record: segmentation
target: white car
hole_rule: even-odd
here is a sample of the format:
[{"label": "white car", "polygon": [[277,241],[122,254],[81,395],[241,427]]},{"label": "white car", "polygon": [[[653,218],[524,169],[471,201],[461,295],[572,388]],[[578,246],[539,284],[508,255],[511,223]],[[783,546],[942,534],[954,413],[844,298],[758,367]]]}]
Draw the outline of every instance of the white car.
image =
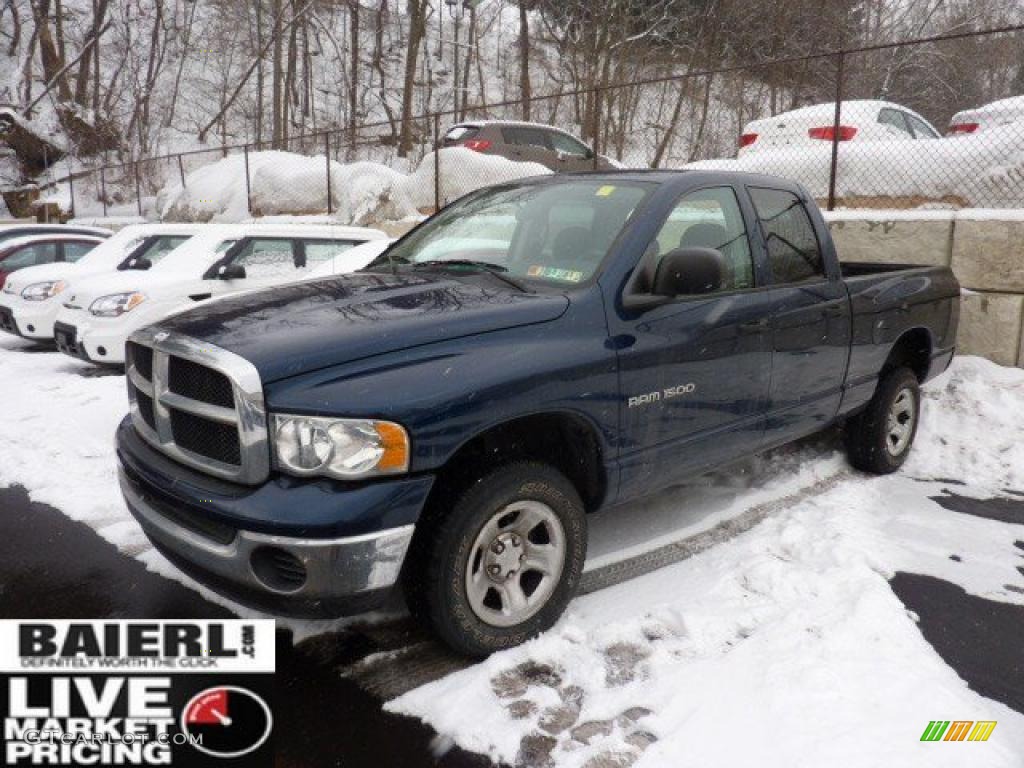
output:
[{"label": "white car", "polygon": [[396,240],[392,239],[367,241],[341,253],[329,260],[325,261],[310,272],[308,278],[313,279],[354,272],[364,268],[385,251]]},{"label": "white car", "polygon": [[363,242],[388,239],[382,231],[357,227],[247,224],[243,225],[208,225],[208,229],[177,248],[147,271],[127,270],[111,274],[98,275],[75,283],[58,315],[54,328],[56,345],[62,352],[98,364],[123,365],[125,341],[132,332],[208,299],[250,289],[270,287],[308,278],[316,267]]},{"label": "white car", "polygon": [[[774,149],[820,146],[824,142],[831,143],[835,134],[835,103],[827,103],[802,108],[747,123],[740,138],[738,156]],[[870,100],[852,100],[842,102],[838,138],[841,142],[885,141],[941,138],[939,132],[919,114],[900,105],[884,101]]]},{"label": "white car", "polygon": [[999,100],[974,109],[966,110],[957,113],[951,118],[947,136],[967,135],[986,132],[998,127],[1018,122],[1022,123],[1020,130],[1024,133],[1024,95]]},{"label": "white car", "polygon": [[127,226],[98,245],[75,262],[57,262],[24,268],[9,276],[0,295],[0,329],[36,341],[45,342],[54,340],[53,327],[60,308],[63,295],[73,281],[120,268],[142,269],[148,267],[201,230],[203,225],[191,224],[148,224]]}]

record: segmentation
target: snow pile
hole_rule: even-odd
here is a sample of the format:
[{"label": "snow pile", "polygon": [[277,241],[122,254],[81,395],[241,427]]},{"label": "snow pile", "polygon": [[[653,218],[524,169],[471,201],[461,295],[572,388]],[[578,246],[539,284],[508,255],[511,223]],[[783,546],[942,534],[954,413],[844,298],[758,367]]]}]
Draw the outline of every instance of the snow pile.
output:
[{"label": "snow pile", "polygon": [[[986,598],[1024,604],[1022,593],[1004,587],[1021,582],[1013,542],[1022,536],[1022,527],[945,511],[930,498],[948,487],[935,478],[960,478],[969,484],[956,492],[986,495],[1024,487],[1019,415],[1024,413],[1024,371],[1000,367],[978,358],[959,358],[949,372],[927,387],[921,428],[914,452],[901,474],[877,479],[845,471],[822,493],[803,497],[743,534],[679,564],[577,600],[554,629],[534,641],[412,691],[388,704],[388,710],[419,717],[460,746],[510,764],[578,767],[588,765],[963,765],[965,757],[918,741],[929,719],[997,719],[1002,734],[986,745],[985,766],[1017,766],[1024,746],[1024,717],[969,690],[923,638],[886,581],[896,569],[936,575]],[[815,462],[803,448],[791,454]]]},{"label": "snow pile", "polygon": [[[439,162],[441,182],[440,193],[442,204],[446,204],[481,187],[515,180],[520,178],[553,173],[546,166],[531,162],[515,162],[499,156],[485,155],[463,147],[453,147],[440,150]],[[407,178],[406,189],[418,208],[434,207],[435,155],[431,152],[425,156],[417,169]]]},{"label": "snow pile", "polygon": [[[836,195],[841,198],[900,198],[918,202],[946,203],[962,207],[982,205],[1017,207],[1024,187],[1024,122],[1000,127],[975,135],[929,140],[845,142],[839,145]],[[815,198],[827,197],[832,147],[827,141],[820,144],[748,153],[739,158],[702,161],[688,164],[688,168],[748,171],[780,176],[802,183]]]},{"label": "snow pile", "polygon": [[[370,162],[344,164],[332,161],[330,165],[332,217],[335,221],[362,226],[405,219],[435,208],[434,170],[435,158],[431,152],[410,175],[403,174],[386,166]],[[249,180],[253,215],[302,215],[324,212],[327,207],[326,160],[324,156],[308,156],[278,151],[249,153]],[[170,185],[158,194],[157,207],[162,220],[238,222],[249,218],[244,155],[233,155],[189,173],[184,188],[179,182]],[[441,197],[445,203],[487,185],[550,172],[546,167],[535,163],[517,163],[500,157],[483,155],[464,148],[441,149]]]}]

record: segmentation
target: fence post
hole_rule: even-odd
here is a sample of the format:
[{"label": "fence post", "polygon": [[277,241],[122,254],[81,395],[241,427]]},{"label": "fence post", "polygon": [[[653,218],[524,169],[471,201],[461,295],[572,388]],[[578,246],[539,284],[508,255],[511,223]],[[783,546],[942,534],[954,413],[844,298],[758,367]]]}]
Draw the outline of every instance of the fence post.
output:
[{"label": "fence post", "polygon": [[107,204],[107,199],[105,177],[105,166],[101,166],[100,170],[101,184],[101,199],[104,219],[108,216]]},{"label": "fence post", "polygon": [[70,157],[68,162],[69,174],[68,178],[70,199],[70,218],[74,218],[75,214],[74,178],[74,173]]},{"label": "fence post", "polygon": [[139,168],[140,163],[137,159],[134,165],[135,184],[137,201],[137,211],[139,216],[142,217],[143,213],[141,191]]},{"label": "fence post", "polygon": [[433,114],[434,165],[434,181],[435,213],[441,209],[441,191],[440,168],[440,152],[439,113]]},{"label": "fence post", "polygon": [[599,167],[600,117],[600,91],[595,87],[593,93],[592,100],[592,144],[594,156],[593,159],[593,169],[598,171]]},{"label": "fence post", "polygon": [[251,182],[250,184],[249,147],[248,144],[243,147],[246,189],[247,201],[247,212],[252,216]]},{"label": "fence post", "polygon": [[325,131],[324,137],[326,172],[327,211],[328,215],[333,214],[332,199],[331,163],[330,137],[330,133]]},{"label": "fence post", "polygon": [[840,50],[837,55],[835,103],[829,179],[827,210],[831,211],[835,209],[838,157],[838,147],[840,138],[841,112],[843,93],[844,51]]},{"label": "fence post", "polygon": [[184,172],[182,158],[180,153],[177,157],[177,161],[179,172],[179,174],[183,190],[187,189],[186,188],[185,174]]}]

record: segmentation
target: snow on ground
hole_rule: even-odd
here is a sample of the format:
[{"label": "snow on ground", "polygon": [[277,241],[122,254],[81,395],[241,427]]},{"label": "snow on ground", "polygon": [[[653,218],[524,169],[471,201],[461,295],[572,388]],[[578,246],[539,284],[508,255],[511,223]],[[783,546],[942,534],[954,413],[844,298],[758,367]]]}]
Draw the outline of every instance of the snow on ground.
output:
[{"label": "snow on ground", "polygon": [[[435,154],[429,153],[412,173],[407,175],[383,165],[371,162],[339,163],[333,160],[330,165],[332,216],[340,221],[356,225],[405,219],[435,206]],[[319,213],[326,209],[327,193],[326,161],[323,155],[310,157],[281,151],[262,151],[248,154],[249,186],[253,212],[262,215]],[[186,176],[186,184],[172,183],[158,194],[157,207],[162,220],[235,222],[249,218],[244,156],[239,153],[202,167]],[[462,147],[453,147],[440,150],[441,180],[440,194],[443,201],[450,201],[484,186],[534,175],[552,173],[545,167],[535,163],[517,163],[501,157],[484,155]]]},{"label": "snow on ground", "polygon": [[[822,493],[806,497],[746,533],[682,563],[577,600],[556,628],[530,643],[410,692],[387,705],[389,709],[422,718],[448,740],[506,763],[545,764],[545,754],[559,766],[610,765],[763,765],[796,766],[954,765],[1019,766],[1024,746],[1024,716],[973,693],[924,640],[886,581],[897,570],[933,574],[988,599],[1022,603],[1024,596],[1003,586],[1022,583],[1013,543],[1024,535],[1023,527],[947,512],[927,497],[942,494],[946,477],[965,481],[957,492],[986,496],[1024,489],[1024,447],[1019,439],[1024,408],[1024,371],[1004,368],[976,358],[962,358],[927,390],[915,452],[899,475],[873,479],[851,472]],[[975,758],[918,741],[929,719],[998,720],[997,734]],[[836,456],[816,456],[801,448],[803,462],[828,465]],[[784,469],[778,483],[798,471]]]},{"label": "snow on ground", "polygon": [[[1024,527],[948,512],[929,499],[952,487],[960,494],[986,497],[1024,489],[1024,443],[1019,439],[1024,407],[1024,371],[1000,367],[978,358],[958,358],[951,370],[927,386],[916,450],[899,475],[872,479],[849,470],[830,437],[766,455],[641,503],[594,517],[590,568],[608,561],[617,542],[631,554],[713,526],[769,499],[786,501],[752,529],[673,566],[573,601],[565,618],[545,636],[412,691],[388,704],[389,709],[423,718],[446,740],[510,763],[544,764],[546,757],[570,768],[602,755],[606,765],[757,765],[798,766],[954,765],[1019,766],[1024,746],[1024,716],[973,693],[927,644],[885,580],[896,570],[933,574],[988,599],[1024,604],[1024,595],[1004,588],[1021,582],[1013,542],[1024,537]],[[0,398],[7,414],[0,422],[0,485],[23,484],[34,500],[51,504],[161,575],[179,580],[245,615],[255,615],[201,589],[153,550],[126,510],[116,488],[112,433],[126,410],[123,376],[94,376],[92,368],[57,353],[36,351],[21,339],[0,338]],[[986,744],[925,744],[917,741],[930,719],[998,720],[998,726]],[[291,624],[302,637],[334,628],[339,624]]]}]

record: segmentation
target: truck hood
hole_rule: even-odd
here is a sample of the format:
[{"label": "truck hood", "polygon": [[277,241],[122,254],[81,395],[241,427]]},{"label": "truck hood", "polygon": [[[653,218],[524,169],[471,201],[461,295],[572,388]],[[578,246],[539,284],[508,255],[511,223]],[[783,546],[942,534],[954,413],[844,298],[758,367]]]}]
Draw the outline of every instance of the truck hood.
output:
[{"label": "truck hood", "polygon": [[551,321],[562,315],[570,304],[566,296],[521,293],[484,274],[458,279],[417,274],[358,273],[327,279],[293,284],[218,300],[160,322],[159,327],[206,341],[242,356],[256,366],[265,383],[375,355],[508,328]]}]

